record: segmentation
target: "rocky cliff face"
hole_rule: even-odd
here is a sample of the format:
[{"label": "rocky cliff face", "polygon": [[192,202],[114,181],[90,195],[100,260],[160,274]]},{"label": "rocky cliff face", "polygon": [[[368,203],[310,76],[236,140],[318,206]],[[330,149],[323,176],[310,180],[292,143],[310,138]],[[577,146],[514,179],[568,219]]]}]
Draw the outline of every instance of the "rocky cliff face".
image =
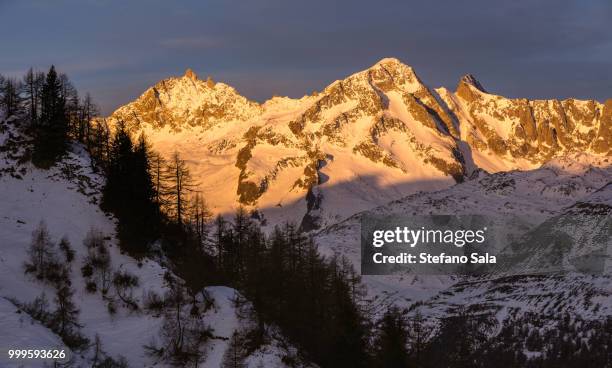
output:
[{"label": "rocky cliff face", "polygon": [[471,76],[465,76],[459,83],[455,93],[448,93],[446,101],[451,111],[464,119],[468,128],[466,138],[467,143],[481,150],[489,150],[498,156],[525,159],[533,163],[540,163],[563,153],[590,151],[601,154],[610,155],[610,108],[612,101],[608,100],[605,105],[593,100],[582,101],[574,99],[560,100],[544,100],[510,99],[490,94]]},{"label": "rocky cliff face", "polygon": [[455,92],[442,88],[435,90],[427,87],[410,67],[395,59],[384,59],[371,67],[333,83],[319,93],[299,99],[276,97],[262,104],[250,101],[225,84],[201,80],[190,69],[183,77],[164,80],[148,90],[137,100],[119,109],[109,118],[110,122],[123,120],[136,131],[144,131],[158,151],[165,155],[177,149],[190,164],[215,212],[224,213],[241,204],[261,209],[273,222],[283,220],[304,221],[309,229],[335,222],[351,214],[421,190],[441,189],[462,181],[477,169],[492,171],[534,168],[555,156],[576,151],[612,156],[612,99],[604,104],[594,101],[509,99],[491,94],[472,76],[463,77]]}]

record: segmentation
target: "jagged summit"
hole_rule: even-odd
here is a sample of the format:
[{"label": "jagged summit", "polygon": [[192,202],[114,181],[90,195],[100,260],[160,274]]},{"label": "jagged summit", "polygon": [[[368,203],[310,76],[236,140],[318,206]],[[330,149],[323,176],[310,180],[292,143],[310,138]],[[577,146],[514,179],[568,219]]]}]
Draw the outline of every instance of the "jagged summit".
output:
[{"label": "jagged summit", "polygon": [[188,78],[192,80],[198,80],[198,77],[196,73],[190,68],[187,68],[185,72],[184,77]]},{"label": "jagged summit", "polygon": [[403,64],[400,60],[394,57],[385,57],[387,58],[383,58],[376,63],[377,64]]},{"label": "jagged summit", "polygon": [[198,126],[204,127],[234,121],[245,121],[261,113],[261,108],[258,103],[249,100],[237,92],[234,88],[223,83],[215,83],[210,77],[206,80],[200,80],[193,70],[187,69],[183,76],[164,79],[145,91],[138,99],[116,110],[111,116],[111,120],[124,120],[130,128],[141,129],[143,124],[152,126],[156,128],[170,127],[176,129]]},{"label": "jagged summit", "polygon": [[368,69],[377,68],[375,67],[396,68],[401,68],[410,70],[414,70],[411,66],[404,63],[399,60],[399,59],[391,57],[387,57],[380,60],[371,67]]},{"label": "jagged summit", "polygon": [[[411,92],[424,88],[423,82],[420,79],[413,68],[409,65],[402,62],[398,59],[389,57],[391,58],[383,58],[365,71],[373,75],[377,79],[382,80],[389,79],[389,82],[396,84],[399,88],[407,90]],[[384,73],[380,73],[381,70]]]},{"label": "jagged summit", "polygon": [[460,79],[460,83],[465,83],[470,85],[482,92],[487,93],[487,92],[480,82],[476,79],[474,75],[470,74],[466,74]]}]

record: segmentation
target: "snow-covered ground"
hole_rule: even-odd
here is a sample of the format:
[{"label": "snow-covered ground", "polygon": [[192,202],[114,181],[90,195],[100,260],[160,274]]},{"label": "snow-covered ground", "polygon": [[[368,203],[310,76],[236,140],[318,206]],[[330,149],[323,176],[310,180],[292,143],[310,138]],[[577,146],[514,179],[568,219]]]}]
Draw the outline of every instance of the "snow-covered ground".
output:
[{"label": "snow-covered ground", "polygon": [[[34,230],[41,221],[45,222],[55,244],[64,236],[68,238],[76,252],[76,261],[72,268],[72,282],[76,293],[74,298],[80,310],[79,320],[84,326],[83,330],[90,339],[99,334],[105,349],[112,355],[123,355],[136,365],[142,365],[147,361],[141,346],[134,346],[134,341],[145,341],[156,334],[159,327],[159,320],[145,315],[130,313],[122,307],[115,316],[110,316],[100,294],[88,294],[80,270],[86,251],[83,241],[88,231],[93,228],[114,239],[114,220],[106,216],[92,200],[96,195],[86,196],[76,190],[78,183],[61,178],[57,168],[46,171],[37,170],[30,167],[21,180],[4,175],[0,180],[1,191],[0,210],[0,281],[0,297],[16,300],[21,303],[29,303],[44,292],[50,301],[54,297],[53,289],[24,274],[24,263],[27,258],[27,251]],[[145,260],[140,268],[135,260],[122,254],[112,239],[109,248],[114,269],[127,270],[137,275],[141,281],[141,286],[135,294],[140,296],[143,291],[151,289],[159,292],[163,287],[162,279],[164,271],[157,263]],[[84,157],[73,155],[64,162],[81,168],[88,167]],[[2,346],[11,343],[10,330],[7,334],[2,336]],[[102,179],[90,173],[84,172],[95,184]]]}]

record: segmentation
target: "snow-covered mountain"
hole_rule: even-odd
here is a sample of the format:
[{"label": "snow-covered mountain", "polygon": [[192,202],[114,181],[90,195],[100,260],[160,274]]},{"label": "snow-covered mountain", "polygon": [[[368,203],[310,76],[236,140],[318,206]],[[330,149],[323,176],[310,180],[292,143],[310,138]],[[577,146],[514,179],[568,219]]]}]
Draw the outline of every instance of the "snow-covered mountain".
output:
[{"label": "snow-covered mountain", "polygon": [[488,93],[476,79],[469,75],[462,78],[454,92],[444,88],[430,89],[410,67],[393,58],[386,58],[367,69],[331,84],[322,91],[298,99],[275,97],[261,104],[247,100],[226,84],[200,79],[190,69],[182,77],[166,79],[145,91],[141,97],[115,111],[107,120],[112,124],[122,119],[134,132],[144,131],[156,150],[167,156],[176,149],[188,161],[212,210],[217,213],[229,213],[240,204],[261,210],[271,224],[289,219],[301,224],[305,230],[317,229],[341,220],[357,212],[378,206],[421,190],[439,190],[463,181],[479,168],[489,172],[536,168],[553,157],[571,152],[585,152],[602,155],[612,155],[612,99],[603,104],[596,101],[510,99]]}]

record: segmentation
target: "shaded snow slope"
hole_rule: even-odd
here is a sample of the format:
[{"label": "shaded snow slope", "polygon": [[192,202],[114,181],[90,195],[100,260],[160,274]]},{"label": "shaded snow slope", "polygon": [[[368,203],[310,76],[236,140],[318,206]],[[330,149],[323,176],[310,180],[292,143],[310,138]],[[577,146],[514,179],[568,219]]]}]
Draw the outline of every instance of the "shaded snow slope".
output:
[{"label": "shaded snow slope", "polygon": [[[60,338],[44,326],[39,323],[23,312],[10,301],[0,296],[0,343],[2,347],[2,355],[6,354],[8,349],[28,348],[49,349],[63,349],[63,344]],[[7,368],[14,368],[23,367],[22,363],[12,362],[6,359],[6,355],[0,358],[0,366]]]},{"label": "shaded snow slope", "polygon": [[[87,251],[82,242],[90,229],[95,228],[107,237],[113,270],[127,270],[139,278],[140,284],[132,293],[141,303],[146,292],[153,291],[162,293],[167,289],[163,277],[166,270],[156,262],[146,259],[140,262],[120,252],[115,237],[115,219],[101,211],[98,206],[103,178],[91,172],[87,155],[78,145],[72,146],[72,152],[56,166],[47,171],[34,168],[28,163],[17,164],[26,144],[14,145],[22,139],[11,124],[0,123],[3,134],[0,138],[0,197],[0,349],[11,346],[24,347],[46,347],[61,346],[61,339],[47,328],[32,319],[15,305],[29,303],[44,292],[50,304],[50,310],[55,309],[53,288],[24,273],[24,265],[33,230],[44,220],[55,244],[65,235],[76,252],[71,277],[72,285],[75,291],[74,300],[80,312],[78,319],[82,326],[82,333],[92,341],[99,334],[104,351],[112,357],[124,356],[132,367],[165,366],[154,362],[145,352],[144,345],[156,340],[162,325],[162,318],[140,311],[134,312],[117,303],[117,313],[111,316],[100,293],[92,294],[85,291],[85,282],[80,271]],[[199,366],[214,368],[218,367],[232,334],[250,323],[249,319],[238,318],[234,306],[235,290],[219,286],[206,289],[214,301],[214,307],[202,318],[213,330],[214,338],[207,347],[207,357]],[[283,337],[278,334],[268,344],[248,358],[251,368],[263,361],[266,367],[285,367],[281,360],[287,353],[288,344],[282,343]],[[76,366],[85,366],[92,352],[86,351],[76,357]],[[109,296],[114,297],[115,290],[111,289]]]}]

